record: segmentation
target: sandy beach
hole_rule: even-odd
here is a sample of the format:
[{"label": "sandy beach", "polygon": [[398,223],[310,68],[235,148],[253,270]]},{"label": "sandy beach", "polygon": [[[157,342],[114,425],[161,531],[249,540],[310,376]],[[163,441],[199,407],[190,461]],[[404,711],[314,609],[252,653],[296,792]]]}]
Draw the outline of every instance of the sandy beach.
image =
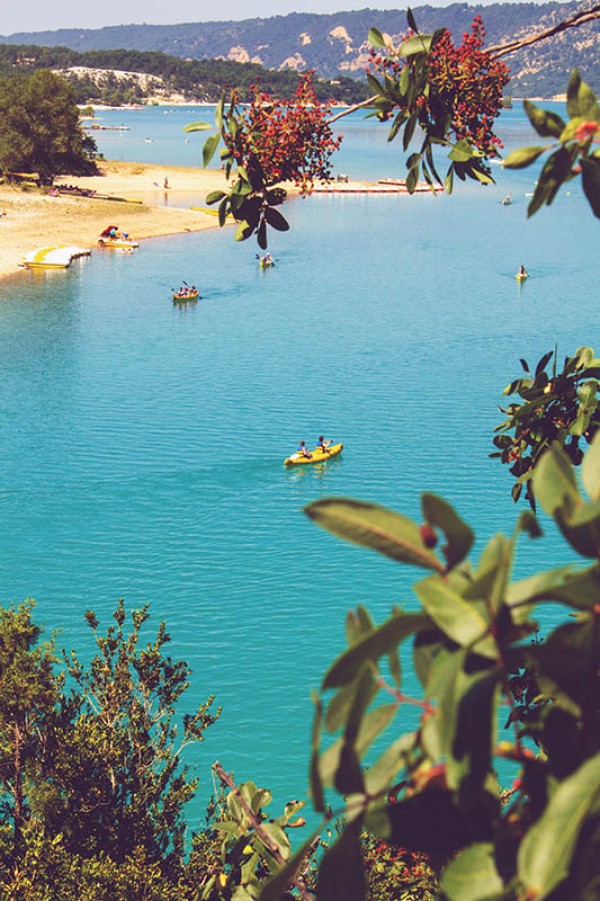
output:
[{"label": "sandy beach", "polygon": [[[26,271],[20,265],[26,253],[51,245],[63,244],[95,249],[101,231],[110,224],[128,233],[131,238],[139,241],[151,238],[218,227],[217,215],[190,208],[190,197],[199,198],[195,203],[201,206],[205,197],[212,191],[227,188],[223,171],[116,161],[100,161],[98,175],[87,177],[66,176],[55,178],[55,186],[59,189],[69,186],[95,192],[93,198],[62,193],[55,197],[35,188],[25,188],[0,183],[0,279]],[[370,182],[345,180],[315,186],[315,193],[407,193],[402,182]],[[285,185],[290,194],[298,191],[294,185]]]},{"label": "sandy beach", "polygon": [[[56,179],[55,186],[72,185],[94,191],[102,197],[55,196],[4,184],[0,185],[0,209],[5,214],[0,217],[0,279],[24,271],[19,265],[27,252],[52,244],[73,244],[88,248],[96,247],[99,233],[109,224],[116,224],[137,240],[218,227],[216,217],[202,212],[177,207],[177,195],[192,192],[202,198],[211,191],[225,188],[224,175],[221,171],[103,161],[99,165],[100,174],[92,177],[65,176]],[[165,206],[165,191],[163,187],[165,178],[169,179],[168,201],[172,205]],[[122,198],[133,202],[121,202],[103,197]]]}]

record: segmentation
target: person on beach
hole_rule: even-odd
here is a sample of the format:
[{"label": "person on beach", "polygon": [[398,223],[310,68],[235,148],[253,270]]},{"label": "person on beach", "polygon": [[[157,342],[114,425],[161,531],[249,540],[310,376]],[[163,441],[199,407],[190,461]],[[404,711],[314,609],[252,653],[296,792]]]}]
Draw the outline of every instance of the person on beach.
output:
[{"label": "person on beach", "polygon": [[302,456],[309,458],[313,455],[307,450],[306,444],[304,440],[302,440],[299,445],[297,449],[297,453]]},{"label": "person on beach", "polygon": [[168,177],[166,177],[164,178],[163,187],[165,189],[169,189]]}]

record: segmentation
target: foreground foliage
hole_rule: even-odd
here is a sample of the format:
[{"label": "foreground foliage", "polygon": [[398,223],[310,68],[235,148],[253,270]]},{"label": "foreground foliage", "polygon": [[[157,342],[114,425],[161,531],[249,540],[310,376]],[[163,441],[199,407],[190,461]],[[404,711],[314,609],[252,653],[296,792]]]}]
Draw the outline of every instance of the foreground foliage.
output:
[{"label": "foreground foliage", "polygon": [[[512,538],[497,535],[486,544],[476,566],[466,561],[474,539],[473,532],[441,498],[425,494],[422,499],[423,525],[375,505],[339,498],[324,499],[309,505],[306,512],[315,522],[343,538],[430,573],[414,585],[419,608],[397,609],[378,627],[362,606],[347,619],[348,649],[328,668],[316,706],[311,776],[312,804],[329,821],[331,795],[338,795],[346,826],[320,862],[316,885],[318,901],[362,901],[366,896],[363,830],[391,846],[428,854],[441,872],[441,892],[448,901],[499,901],[503,899],[594,899],[600,882],[600,632],[598,628],[600,572],[600,437],[595,438],[580,467],[587,499],[580,493],[571,463],[563,450],[553,445],[539,461],[533,476],[535,494],[543,510],[554,518],[572,551],[590,560],[586,567],[560,566],[515,582],[510,579],[520,532],[534,539],[542,536],[536,519],[529,511],[521,515]],[[530,637],[537,632],[535,608],[544,603],[561,604],[568,616],[541,642]],[[284,898],[291,876],[306,858],[305,845],[262,891],[264,901]],[[412,698],[402,689],[406,655],[399,653],[404,642],[412,642],[412,664],[423,694]],[[510,792],[502,792],[499,777],[512,767],[514,779]],[[323,732],[335,738],[322,751]],[[438,533],[446,542],[437,552]]]},{"label": "foreground foliage", "polygon": [[57,898],[57,886],[61,886],[60,898],[155,898],[183,897],[174,890],[184,882],[185,805],[198,785],[181,761],[181,752],[187,744],[204,740],[204,732],[220,714],[211,712],[212,697],[176,723],[175,706],[188,686],[188,666],[164,654],[169,637],[162,623],[154,640],[141,646],[141,633],[148,616],[147,609],[133,612],[129,629],[122,601],[118,604],[113,625],[102,635],[93,612],[86,617],[95,637],[97,653],[85,667],[72,652],[63,658],[63,670],[53,642],[39,643],[40,629],[33,622],[31,601],[0,613],[0,897],[36,899]]},{"label": "foreground foliage", "polygon": [[554,200],[561,186],[580,176],[584,193],[595,216],[600,217],[600,149],[595,147],[600,141],[600,107],[590,86],[582,80],[578,70],[573,70],[567,88],[567,110],[569,121],[565,121],[554,112],[542,110],[528,100],[523,104],[532,125],[539,137],[554,138],[553,146],[536,146],[521,148],[511,153],[504,163],[505,167],[518,169],[528,167],[548,150],[552,151],[545,162],[539,176],[533,196],[528,206],[528,216],[532,215],[544,205],[550,205]]},{"label": "foreground foliage", "polygon": [[[240,107],[236,91],[232,92],[227,107],[224,94],[216,109],[217,133],[209,137],[204,146],[204,166],[208,165],[222,140],[224,146],[220,155],[228,181],[233,170],[235,178],[229,191],[215,191],[208,195],[207,204],[218,204],[219,224],[224,225],[229,214],[239,223],[235,240],[245,240],[256,233],[259,246],[266,250],[268,225],[281,232],[289,229],[288,223],[276,208],[284,202],[288,193],[280,184],[288,182],[295,184],[303,195],[310,193],[316,180],[329,180],[331,173],[330,157],[340,146],[340,138],[334,138],[326,119],[331,109],[317,101],[312,75],[308,74],[300,80],[296,93],[291,100],[277,100],[255,85],[251,92],[251,101],[247,107]],[[200,122],[187,125],[184,132],[204,130],[210,126]]]},{"label": "foreground foliage", "polygon": [[555,442],[563,447],[572,464],[580,465],[583,459],[582,442],[589,444],[600,427],[600,411],[598,407],[598,391],[600,375],[600,359],[595,358],[593,350],[583,346],[571,357],[565,357],[562,370],[558,371],[558,354],[556,349],[543,355],[532,373],[526,360],[520,360],[525,376],[510,383],[504,391],[505,395],[518,395],[520,399],[500,409],[507,417],[495,430],[494,444],[499,449],[491,455],[510,467],[510,471],[516,480],[512,488],[513,499],[517,502],[525,486],[525,495],[531,507],[535,509],[532,479],[534,469],[542,454]]},{"label": "foreground foliage", "polygon": [[[339,145],[329,127],[337,119],[362,106],[372,108],[371,114],[383,122],[391,121],[388,142],[400,136],[404,152],[417,144],[406,160],[406,188],[413,194],[421,177],[432,187],[452,193],[455,180],[473,179],[484,185],[494,183],[489,162],[499,156],[501,143],[493,129],[502,107],[504,89],[509,82],[509,70],[499,57],[526,45],[530,41],[484,50],[485,29],[480,16],[475,17],[470,33],[464,34],[461,45],[456,45],[448,29],[440,28],[432,34],[421,34],[411,10],[407,12],[409,35],[397,46],[376,28],[369,29],[370,68],[365,75],[373,96],[363,103],[333,117],[307,93],[313,90],[308,81],[292,103],[282,107],[256,89],[248,112],[238,108],[236,91],[231,93],[226,117],[223,98],[216,112],[216,132],[205,141],[203,155],[206,167],[223,140],[221,155],[228,180],[233,166],[238,176],[229,192],[213,192],[206,201],[219,204],[219,223],[224,225],[229,212],[239,224],[235,240],[243,240],[255,234],[262,249],[267,248],[267,225],[287,231],[287,222],[274,207],[284,202],[287,194],[280,184],[287,179],[300,184],[304,192],[316,177],[328,181],[331,173],[329,158]],[[569,122],[525,100],[526,111],[539,136],[555,138],[557,149],[541,146],[522,148],[510,154],[504,164],[508,168],[526,168],[548,149],[553,150],[543,167],[528,209],[528,216],[552,202],[563,184],[581,175],[585,195],[595,216],[600,216],[600,151],[594,147],[600,140],[600,108],[590,87],[573,71],[567,89]],[[441,152],[449,160],[444,177],[438,173]],[[205,123],[196,123],[183,130],[194,131],[209,128]],[[600,15],[600,6],[589,10],[590,19]],[[580,21],[574,16],[568,27],[573,27]]]}]

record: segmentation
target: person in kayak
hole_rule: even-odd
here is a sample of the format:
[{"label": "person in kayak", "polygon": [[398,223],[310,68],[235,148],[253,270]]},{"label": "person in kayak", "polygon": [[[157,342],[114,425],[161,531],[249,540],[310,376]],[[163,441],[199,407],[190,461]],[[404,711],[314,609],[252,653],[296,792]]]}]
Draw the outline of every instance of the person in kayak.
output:
[{"label": "person in kayak", "polygon": [[331,439],[325,439],[323,435],[320,435],[318,441],[318,446],[323,454],[329,453],[329,448],[332,442]]},{"label": "person in kayak", "polygon": [[313,455],[307,450],[306,446],[305,441],[301,440],[299,445],[297,449],[297,453],[302,456],[309,458]]},{"label": "person in kayak", "polygon": [[528,276],[528,273],[524,266],[521,263],[518,273],[519,277],[524,278]]}]

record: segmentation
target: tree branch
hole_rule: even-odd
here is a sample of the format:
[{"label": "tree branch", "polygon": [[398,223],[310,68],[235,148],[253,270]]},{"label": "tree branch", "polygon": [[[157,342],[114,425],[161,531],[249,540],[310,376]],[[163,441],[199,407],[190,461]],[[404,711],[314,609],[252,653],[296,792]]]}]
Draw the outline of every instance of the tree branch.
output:
[{"label": "tree branch", "polygon": [[[261,826],[260,821],[248,805],[232,778],[217,761],[213,766],[214,771],[222,783],[226,785],[237,798],[244,812],[255,832],[269,852],[282,867],[286,862],[281,852]],[[300,875],[296,874],[291,883],[299,891],[303,901],[314,901],[314,896]]]},{"label": "tree branch", "polygon": [[524,38],[488,48],[488,52],[495,58],[516,52],[526,47],[546,39],[571,28],[576,27],[599,18],[600,18],[600,3],[597,3],[593,6],[584,10],[580,10],[557,24],[543,31],[529,35]]},{"label": "tree branch", "polygon": [[[487,53],[496,58],[516,52],[526,47],[547,39],[568,29],[582,25],[600,18],[600,2],[587,9],[580,10],[567,18],[545,30],[508,43],[487,48]],[[371,106],[379,95],[373,95],[367,99],[343,110],[327,120],[328,125],[362,108]]]}]

